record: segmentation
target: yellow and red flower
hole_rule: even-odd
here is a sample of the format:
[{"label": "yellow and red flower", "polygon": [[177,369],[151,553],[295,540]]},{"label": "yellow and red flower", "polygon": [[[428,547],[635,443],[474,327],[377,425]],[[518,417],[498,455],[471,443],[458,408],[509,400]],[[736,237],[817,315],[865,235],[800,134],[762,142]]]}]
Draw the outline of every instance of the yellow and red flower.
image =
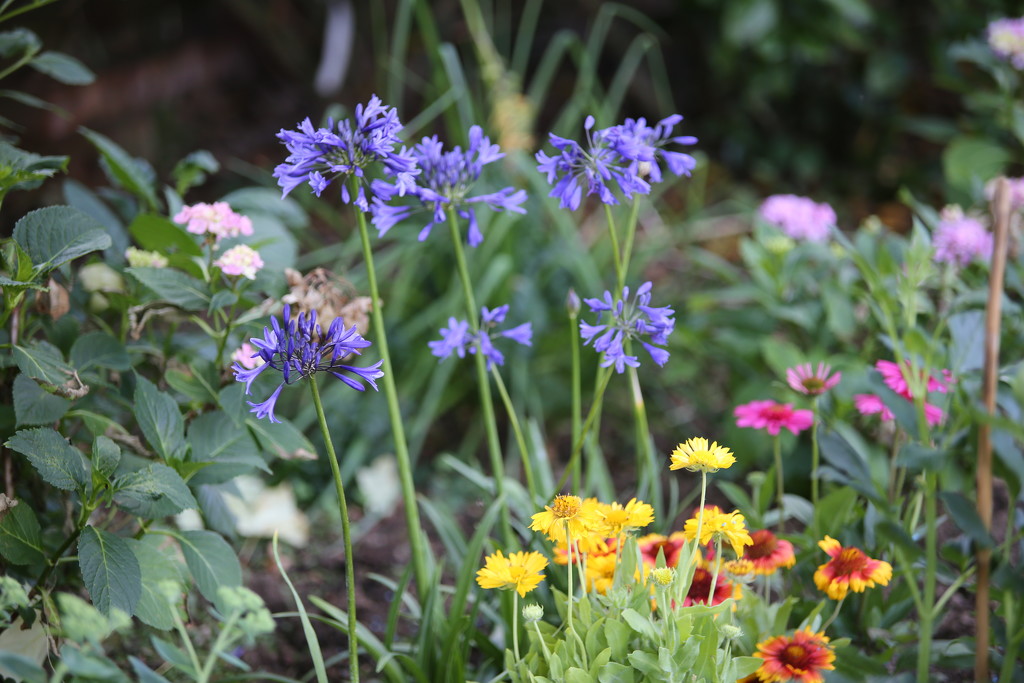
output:
[{"label": "yellow and red flower", "polygon": [[842,600],[849,590],[861,592],[876,585],[886,586],[892,577],[892,568],[889,563],[871,558],[859,549],[854,547],[845,548],[835,539],[827,535],[818,544],[832,559],[819,567],[814,576],[815,585],[833,600]]},{"label": "yellow and red flower", "polygon": [[776,636],[758,644],[754,656],[765,660],[756,673],[762,683],[783,683],[789,681],[797,681],[801,683],[820,683],[824,680],[823,671],[834,669],[835,654],[829,644],[829,639],[822,633],[814,633],[809,629],[796,631],[792,636]]},{"label": "yellow and red flower", "polygon": [[[708,597],[711,589],[712,572],[702,567],[696,567],[694,572],[688,592],[683,601],[683,607],[698,604],[707,604]],[[731,597],[740,598],[742,593],[739,585],[731,583],[720,573],[716,578],[714,596],[711,605],[716,605]]]},{"label": "yellow and red flower", "polygon": [[597,515],[593,507],[587,505],[576,495],[559,495],[554,498],[551,506],[545,506],[545,510],[537,513],[532,516],[531,530],[539,531],[545,533],[550,540],[558,542],[564,540],[567,528],[570,536],[575,541],[587,536],[597,525]]},{"label": "yellow and red flower", "polygon": [[746,549],[744,557],[750,560],[753,565],[753,573],[761,575],[770,575],[780,568],[788,568],[794,566],[796,560],[792,544],[788,541],[779,538],[771,531],[766,529],[752,532],[750,536],[753,544]]},{"label": "yellow and red flower", "polygon": [[659,551],[663,552],[666,566],[671,567],[678,566],[680,553],[687,540],[684,532],[675,532],[667,537],[661,534],[649,534],[637,539],[643,562],[646,566],[652,568],[656,566]]}]

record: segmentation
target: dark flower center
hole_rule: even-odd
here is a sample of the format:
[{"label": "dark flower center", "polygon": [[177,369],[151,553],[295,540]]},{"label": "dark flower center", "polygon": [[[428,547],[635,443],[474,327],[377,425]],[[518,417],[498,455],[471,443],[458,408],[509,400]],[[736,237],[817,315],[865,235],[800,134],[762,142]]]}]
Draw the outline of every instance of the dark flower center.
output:
[{"label": "dark flower center", "polygon": [[857,548],[845,548],[838,556],[831,561],[836,576],[849,575],[862,571],[866,568],[868,557]]},{"label": "dark flower center", "polygon": [[759,559],[769,557],[775,552],[778,546],[778,540],[772,532],[765,530],[761,530],[751,534],[753,545],[746,549],[747,556],[751,559]]}]

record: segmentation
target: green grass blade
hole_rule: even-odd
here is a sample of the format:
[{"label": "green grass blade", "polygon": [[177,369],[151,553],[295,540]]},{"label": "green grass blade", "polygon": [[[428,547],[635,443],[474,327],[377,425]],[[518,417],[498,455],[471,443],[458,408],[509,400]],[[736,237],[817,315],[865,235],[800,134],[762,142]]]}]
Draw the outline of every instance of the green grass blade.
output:
[{"label": "green grass blade", "polygon": [[314,667],[318,683],[328,683],[325,664],[319,642],[300,597],[290,579],[280,559],[278,548],[278,536],[275,531],[272,542],[272,549],[275,562],[295,601],[307,644]]}]

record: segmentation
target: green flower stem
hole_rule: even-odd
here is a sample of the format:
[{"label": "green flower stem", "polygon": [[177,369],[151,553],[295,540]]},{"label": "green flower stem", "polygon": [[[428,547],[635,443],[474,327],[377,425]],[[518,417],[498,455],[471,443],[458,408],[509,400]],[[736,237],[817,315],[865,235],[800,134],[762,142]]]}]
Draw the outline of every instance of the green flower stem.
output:
[{"label": "green flower stem", "polygon": [[491,365],[491,375],[494,379],[499,395],[506,410],[512,430],[520,452],[529,494],[532,503],[536,504],[540,500],[536,486],[532,468],[531,460],[523,432],[515,410],[497,365]]},{"label": "green flower stem", "polygon": [[[570,533],[569,522],[565,520],[564,524],[567,547],[569,550],[569,561],[567,564],[567,583],[566,606],[566,622],[567,634],[574,634],[573,625],[573,599],[574,595],[573,584],[573,567],[572,556],[573,540]],[[575,644],[575,639],[569,639],[570,645],[570,657],[574,656]]]},{"label": "green flower stem", "polygon": [[181,638],[197,677],[199,676],[202,669],[200,662],[187,630],[179,614],[177,605],[172,605],[171,610],[175,628]]},{"label": "green flower stem", "polygon": [[[580,438],[582,427],[581,370],[580,355],[580,348],[581,342],[578,321],[579,308],[570,302],[569,309],[571,360],[571,381],[572,443],[576,443]],[[582,492],[583,488],[581,460],[577,459],[572,473],[575,490]],[[575,295],[571,291],[570,299]]]},{"label": "green flower stem", "polygon": [[49,577],[60,561],[63,554],[76,542],[87,523],[89,518],[96,506],[91,503],[82,505],[74,530],[65,540],[60,547],[56,550],[48,561],[47,566],[29,593],[29,597],[31,597],[42,589]]},{"label": "green flower stem", "polygon": [[[707,469],[701,469],[701,482],[700,501],[697,513],[697,526],[694,541],[694,551],[691,555],[692,560],[689,567],[685,568],[692,581],[693,569],[695,562],[696,555],[700,552],[701,538],[706,499],[707,479]],[[676,601],[678,605],[682,605],[682,594],[684,583],[688,589],[689,582],[677,581]]]},{"label": "green flower stem", "polygon": [[614,219],[610,205],[603,203],[612,248],[614,265],[618,287],[616,291],[621,292],[624,285],[625,276],[624,265],[621,256]]},{"label": "green flower stem", "polygon": [[310,375],[309,382],[321,432],[324,440],[333,477],[341,515],[345,560],[346,588],[348,595],[348,620],[347,627],[350,655],[349,659],[350,681],[359,681],[357,625],[353,553],[349,518],[346,499],[338,461],[327,424],[315,375]]},{"label": "green flower stem", "polygon": [[521,660],[520,656],[518,638],[518,592],[513,589],[513,622],[512,626],[513,640],[513,647],[514,657],[517,663]]},{"label": "green flower stem", "polygon": [[600,411],[602,399],[614,369],[610,368],[602,368],[598,375],[594,400],[577,438],[574,443],[567,466],[556,487],[556,493],[561,490],[566,483],[569,475],[577,466],[587,435]]},{"label": "green flower stem", "polygon": [[551,654],[541,633],[539,627],[538,622],[534,621],[533,624],[535,632],[539,641],[547,664],[550,670],[550,664]]},{"label": "green flower stem", "polygon": [[[384,374],[382,378],[394,444],[405,511],[406,523],[418,595],[422,601],[432,592],[431,577],[427,567],[427,556],[423,541],[424,535],[419,516],[411,463],[394,376],[394,369],[390,358],[371,246],[365,216],[361,211],[355,210],[359,229],[371,298],[371,318],[374,330],[374,342],[383,361]],[[353,182],[353,192],[359,191],[357,183]]]},{"label": "green flower stem", "polygon": [[220,628],[216,639],[207,656],[207,658],[196,680],[199,683],[208,683],[211,679],[215,665],[219,658],[219,654],[227,649],[227,640],[230,634],[230,630],[233,628],[241,613],[236,611],[228,619]]},{"label": "green flower stem", "polygon": [[820,396],[815,396],[813,400],[812,407],[813,418],[811,427],[812,447],[811,495],[812,502],[813,526],[812,524],[814,538],[819,538],[818,510],[819,492],[819,482],[818,471],[820,459],[819,443],[818,439],[819,403]]},{"label": "green flower stem", "polygon": [[[495,484],[495,496],[501,498],[504,494],[504,463],[487,372],[487,360],[483,353],[473,353],[478,387],[492,474]],[[457,268],[463,288],[469,322],[474,333],[479,333],[479,316],[462,242],[457,213],[453,207],[448,212],[450,233],[456,258]],[[511,525],[507,503],[502,503],[501,516],[504,544],[509,548],[518,547]]]},{"label": "green flower stem", "polygon": [[[922,603],[923,609],[919,614],[920,638],[917,663],[917,679],[919,683],[927,683],[930,679],[930,654],[934,624],[934,607],[936,600],[937,554],[937,505],[936,501],[937,473],[926,469],[923,476],[924,480],[923,496],[925,523],[925,571],[922,594]],[[928,444],[930,440],[924,409],[924,386],[918,391],[914,392],[920,441],[922,445]],[[916,368],[912,368],[912,372],[916,378]]]},{"label": "green flower stem", "polygon": [[820,631],[822,632],[826,631],[829,626],[835,621],[846,598],[845,594],[837,603],[835,608],[832,614],[829,618],[821,628]]},{"label": "green flower stem", "polygon": [[784,520],[784,480],[783,465],[781,455],[781,442],[780,435],[776,434],[773,438],[773,451],[776,474],[776,483],[777,505],[779,513],[777,528],[779,533],[783,532]]},{"label": "green flower stem", "polygon": [[637,199],[633,201],[627,223],[625,240],[622,255],[622,260],[623,268],[622,279],[618,284],[618,291],[621,292],[622,288],[625,284],[625,278],[628,274],[631,256],[638,220],[640,201]]},{"label": "green flower stem", "polygon": [[[587,555],[581,551],[578,539],[575,543],[575,549],[577,561],[576,563],[578,571],[582,594],[585,596],[587,594],[588,590],[586,578],[586,559]],[[572,551],[571,548],[568,554],[570,560],[572,557]]]},{"label": "green flower stem", "polygon": [[716,586],[722,562],[722,547],[721,536],[716,533],[715,542],[715,565],[713,570],[709,592],[706,603],[707,606],[713,606],[714,597],[716,590]]},{"label": "green flower stem", "polygon": [[[646,476],[648,486],[650,490],[651,501],[656,509],[662,509],[662,499],[660,483],[658,479],[651,444],[652,443],[644,399],[636,367],[629,367],[630,384],[633,402],[635,447],[638,461],[638,474],[641,480]],[[626,354],[631,353],[631,346],[627,341],[626,348]]]}]

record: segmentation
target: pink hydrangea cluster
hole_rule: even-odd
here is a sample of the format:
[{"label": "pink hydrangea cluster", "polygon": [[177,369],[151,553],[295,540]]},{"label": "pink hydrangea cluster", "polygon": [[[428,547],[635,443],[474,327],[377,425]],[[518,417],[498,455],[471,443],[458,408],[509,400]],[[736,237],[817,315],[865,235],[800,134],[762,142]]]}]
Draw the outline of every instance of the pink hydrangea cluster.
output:
[{"label": "pink hydrangea cluster", "polygon": [[228,250],[213,263],[220,268],[224,274],[234,276],[242,276],[250,279],[255,279],[256,273],[265,265],[257,251],[246,245],[238,245]]},{"label": "pink hydrangea cluster", "polygon": [[1024,17],[1018,18],[1004,18],[996,20],[990,23],[987,29],[988,44],[995,54],[1008,61],[1017,69],[1024,70]]},{"label": "pink hydrangea cluster", "polygon": [[[890,361],[878,360],[875,365],[887,386],[893,391],[909,402],[913,402],[914,398],[906,378],[906,373],[910,371],[910,363],[905,361],[902,368],[899,364]],[[879,414],[882,420],[893,420],[894,415],[879,396],[872,394],[858,394],[853,397],[855,406],[862,415]],[[937,392],[946,394],[955,380],[948,369],[941,369],[941,378],[929,375],[925,389],[926,393]],[[936,425],[941,423],[945,415],[939,407],[926,402],[924,407],[925,417],[929,425]]]},{"label": "pink hydrangea cluster", "polygon": [[992,235],[979,220],[965,215],[959,206],[948,206],[940,213],[940,222],[933,235],[934,261],[941,263],[950,263],[965,266],[976,258],[987,261],[991,259],[993,244]]},{"label": "pink hydrangea cluster", "polygon": [[180,224],[187,224],[187,231],[194,234],[202,235],[207,234],[213,236],[218,242],[222,239],[240,236],[250,236],[254,233],[251,218],[235,213],[226,202],[215,202],[211,204],[203,203],[183,206],[173,220]]},{"label": "pink hydrangea cluster", "polygon": [[237,363],[245,370],[252,370],[264,364],[264,361],[258,353],[258,349],[254,348],[249,342],[243,342],[239,348],[235,350],[230,359]]},{"label": "pink hydrangea cluster", "polygon": [[789,194],[787,195],[771,195],[761,204],[760,215],[766,221],[780,228],[785,234],[794,239],[818,242],[826,241],[832,228],[837,222],[836,214],[828,203],[818,203],[806,197]]},{"label": "pink hydrangea cluster", "polygon": [[778,435],[783,427],[795,434],[805,430],[812,426],[814,422],[814,415],[812,411],[803,409],[794,409],[792,404],[780,404],[770,400],[760,400],[737,406],[734,410],[737,426],[759,429],[764,429],[772,436]]}]

